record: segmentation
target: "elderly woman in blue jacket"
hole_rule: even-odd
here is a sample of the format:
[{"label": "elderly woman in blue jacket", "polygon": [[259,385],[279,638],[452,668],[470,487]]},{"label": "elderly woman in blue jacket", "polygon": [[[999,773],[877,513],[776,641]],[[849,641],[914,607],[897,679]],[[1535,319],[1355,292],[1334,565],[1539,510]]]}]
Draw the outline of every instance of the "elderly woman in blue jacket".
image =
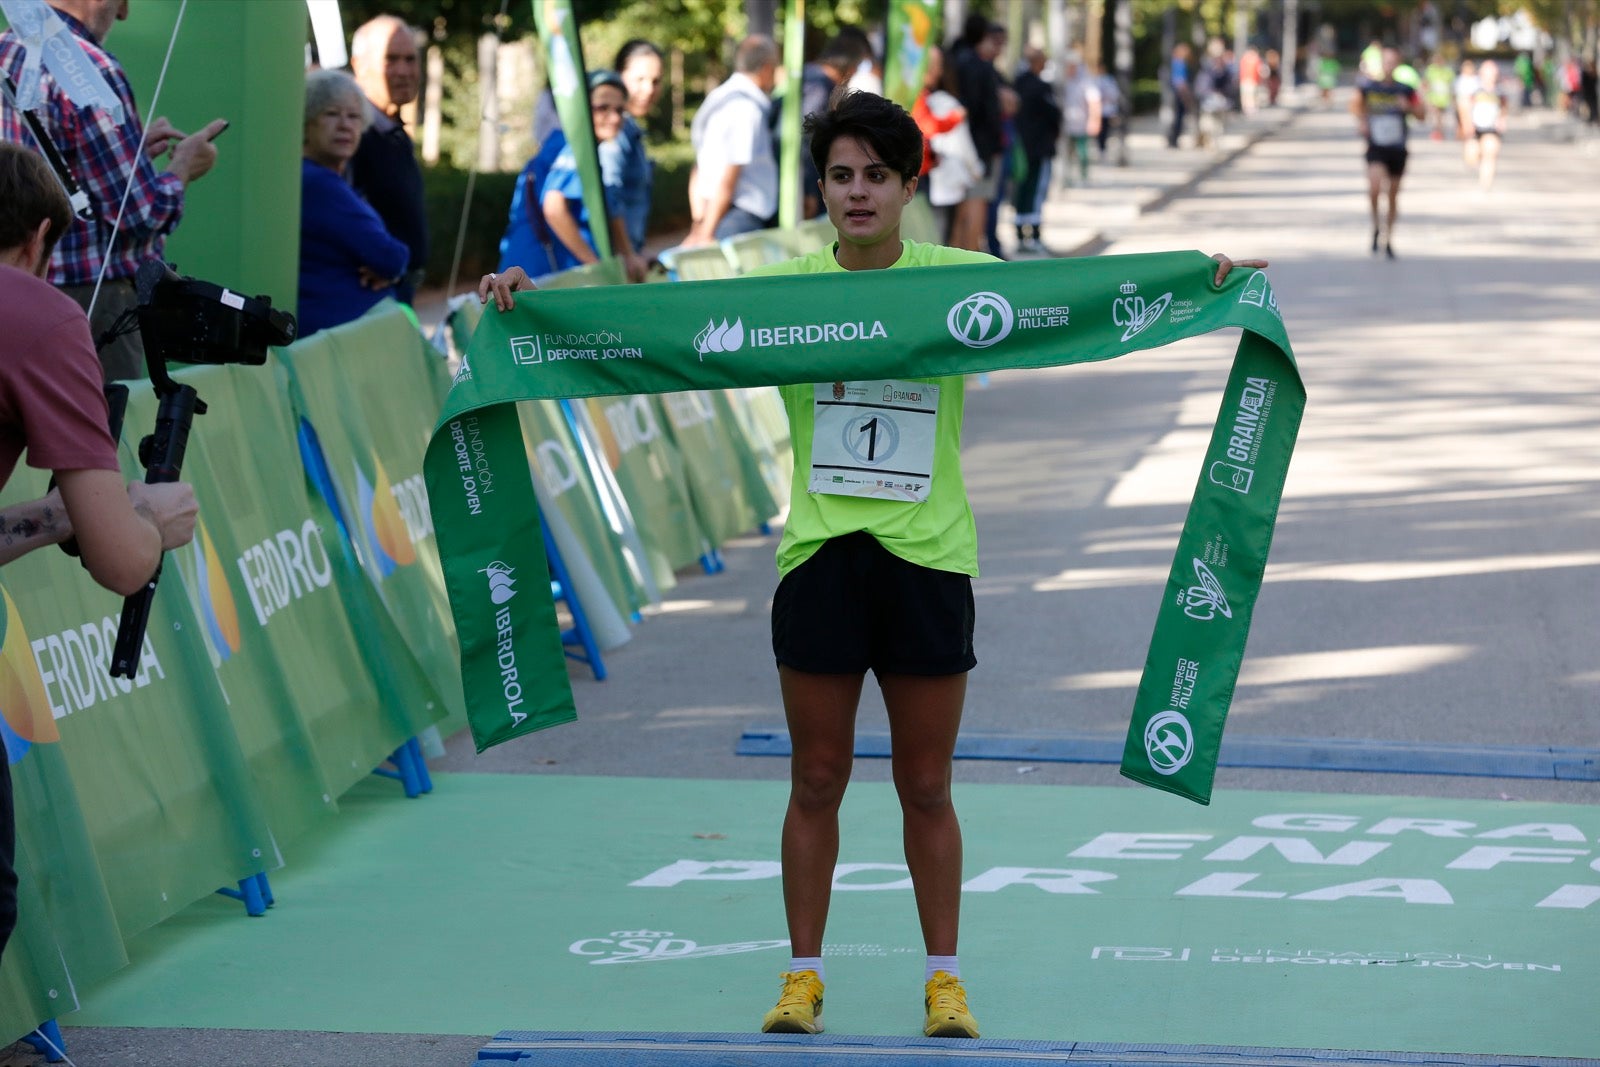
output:
[{"label": "elderly woman in blue jacket", "polygon": [[409,266],[408,246],[388,233],[379,215],[350,187],[344,173],[370,120],[367,103],[354,78],[341,70],[315,70],[307,74],[302,169],[301,233],[298,302],[299,336],[356,319],[393,293],[392,287]]}]

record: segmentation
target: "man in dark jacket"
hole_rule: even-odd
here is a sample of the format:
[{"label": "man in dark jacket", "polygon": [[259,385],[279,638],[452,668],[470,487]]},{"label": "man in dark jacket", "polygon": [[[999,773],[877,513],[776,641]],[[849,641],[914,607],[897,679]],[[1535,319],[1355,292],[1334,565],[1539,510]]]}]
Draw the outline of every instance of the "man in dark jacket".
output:
[{"label": "man in dark jacket", "polygon": [[1049,173],[1062,123],[1062,111],[1056,101],[1053,87],[1040,76],[1047,62],[1045,52],[1031,45],[1024,52],[1025,67],[1013,84],[1020,100],[1015,126],[1026,163],[1026,172],[1018,177],[1013,203],[1015,210],[1019,251],[1035,253],[1044,251],[1040,236],[1043,198],[1049,187]]}]

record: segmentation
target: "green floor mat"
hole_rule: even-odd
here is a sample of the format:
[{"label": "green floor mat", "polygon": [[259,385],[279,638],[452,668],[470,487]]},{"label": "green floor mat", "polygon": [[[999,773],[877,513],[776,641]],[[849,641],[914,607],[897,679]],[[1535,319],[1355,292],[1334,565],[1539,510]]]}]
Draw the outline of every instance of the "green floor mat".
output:
[{"label": "green floor mat", "polygon": [[[1600,1052],[1591,1023],[1600,985],[1594,935],[1600,888],[1594,860],[1600,810],[1573,805],[1247,792],[1221,794],[1205,809],[1145,789],[963,785],[955,793],[966,836],[961,965],[986,1038],[1583,1056]],[[787,959],[776,843],[786,783],[439,774],[433,794],[409,802],[380,781],[356,788],[329,829],[285,852],[289,866],[271,875],[278,904],[259,920],[223,898],[201,902],[132,943],[133,965],[84,996],[85,1010],[62,1020],[71,1025],[487,1034],[502,1030],[727,1032],[752,1029],[775,997]],[[827,1025],[831,1034],[919,1035],[923,952],[901,848],[898,806],[891,786],[860,782],[848,793],[828,941]]]}]

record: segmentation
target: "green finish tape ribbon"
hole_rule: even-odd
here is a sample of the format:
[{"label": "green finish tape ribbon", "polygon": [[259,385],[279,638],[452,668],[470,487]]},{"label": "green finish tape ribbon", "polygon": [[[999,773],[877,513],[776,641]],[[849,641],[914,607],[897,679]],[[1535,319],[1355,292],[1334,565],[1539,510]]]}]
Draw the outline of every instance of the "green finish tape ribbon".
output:
[{"label": "green finish tape ribbon", "polygon": [[1215,262],[1197,251],[1021,263],[988,264],[524,293],[511,312],[484,314],[429,445],[425,469],[430,505],[460,641],[463,688],[478,750],[576,717],[515,401],[854,380],[923,378],[1100,361],[1232,326],[1243,331],[1168,579],[1133,711],[1122,766],[1124,776],[1208,804],[1221,740],[1304,404],[1304,391],[1271,286],[1263,272],[1240,269],[1215,286]]}]

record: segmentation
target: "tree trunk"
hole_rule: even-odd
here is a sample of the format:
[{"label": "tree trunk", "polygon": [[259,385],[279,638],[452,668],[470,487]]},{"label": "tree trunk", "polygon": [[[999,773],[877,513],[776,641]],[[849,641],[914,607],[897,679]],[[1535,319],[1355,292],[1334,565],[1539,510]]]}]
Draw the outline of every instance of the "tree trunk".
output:
[{"label": "tree trunk", "polygon": [[477,168],[481,173],[498,170],[499,156],[499,127],[500,109],[497,72],[498,40],[493,33],[480,35],[478,42],[478,85],[481,109],[478,136]]},{"label": "tree trunk", "polygon": [[426,54],[426,84],[423,101],[422,138],[422,158],[429,165],[437,163],[439,158],[442,121],[442,87],[444,68],[442,49],[437,45],[429,45]]}]

